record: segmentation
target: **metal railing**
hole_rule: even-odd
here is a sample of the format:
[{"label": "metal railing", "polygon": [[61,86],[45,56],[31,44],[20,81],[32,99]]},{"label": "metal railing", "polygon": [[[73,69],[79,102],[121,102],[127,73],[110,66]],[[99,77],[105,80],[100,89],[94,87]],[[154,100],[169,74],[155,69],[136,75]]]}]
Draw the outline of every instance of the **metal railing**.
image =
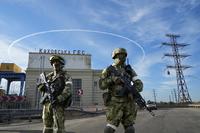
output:
[{"label": "metal railing", "polygon": [[[0,109],[0,123],[10,123],[13,121],[11,120],[20,119],[25,119],[29,121],[29,122],[32,121],[33,118],[37,118],[41,119],[42,113],[42,109]],[[67,108],[65,111],[66,118],[70,119],[77,118],[85,117],[90,116],[94,116],[99,115],[104,113],[104,111],[88,111],[81,108],[69,107],[71,108]]]}]

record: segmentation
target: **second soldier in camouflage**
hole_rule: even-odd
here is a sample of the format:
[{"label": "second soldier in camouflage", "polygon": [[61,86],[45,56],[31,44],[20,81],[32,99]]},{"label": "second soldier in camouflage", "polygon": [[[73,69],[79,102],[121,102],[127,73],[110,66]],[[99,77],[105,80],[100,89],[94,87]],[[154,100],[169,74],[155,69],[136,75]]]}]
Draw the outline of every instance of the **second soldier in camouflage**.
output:
[{"label": "second soldier in camouflage", "polygon": [[[133,125],[136,118],[137,113],[136,104],[134,100],[134,97],[129,93],[124,93],[124,82],[122,78],[119,77],[127,74],[129,79],[130,78],[135,86],[136,90],[139,92],[141,92],[143,88],[143,84],[141,80],[137,79],[137,75],[135,71],[131,68],[126,66],[131,66],[125,64],[126,59],[127,55],[126,49],[122,48],[117,48],[113,51],[112,56],[113,60],[114,58],[114,63],[110,66],[103,70],[99,83],[100,89],[105,90],[107,90],[107,92],[103,94],[104,102],[107,108],[106,115],[107,120],[107,124],[104,130],[104,133],[114,133],[121,122],[124,127],[125,131],[125,133],[134,133],[135,131],[134,127]],[[114,70],[121,74],[120,76],[116,76],[112,71],[112,69],[116,69]]]}]

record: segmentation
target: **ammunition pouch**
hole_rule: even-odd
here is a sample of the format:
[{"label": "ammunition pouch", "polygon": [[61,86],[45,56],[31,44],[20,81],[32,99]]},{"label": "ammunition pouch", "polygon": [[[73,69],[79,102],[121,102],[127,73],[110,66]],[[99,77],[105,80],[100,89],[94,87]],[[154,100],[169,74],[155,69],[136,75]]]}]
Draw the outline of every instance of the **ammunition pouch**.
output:
[{"label": "ammunition pouch", "polygon": [[113,91],[115,91],[114,95],[117,97],[123,97],[128,95],[128,92],[126,88],[119,88],[121,89],[117,88]]},{"label": "ammunition pouch", "polygon": [[70,106],[71,106],[72,102],[72,95],[70,95],[67,99],[62,102],[61,101],[61,105],[62,105],[66,108]]},{"label": "ammunition pouch", "polygon": [[104,105],[107,106],[108,106],[111,100],[111,93],[107,92],[105,92],[105,94],[104,92],[102,96],[103,96]]},{"label": "ammunition pouch", "polygon": [[[71,94],[68,98],[61,102],[58,102],[57,104],[62,106],[66,108],[70,106],[71,106],[72,102],[72,96]],[[44,96],[43,95],[40,99],[40,104],[45,104],[46,102],[47,100],[48,102],[48,93],[45,93]]]}]

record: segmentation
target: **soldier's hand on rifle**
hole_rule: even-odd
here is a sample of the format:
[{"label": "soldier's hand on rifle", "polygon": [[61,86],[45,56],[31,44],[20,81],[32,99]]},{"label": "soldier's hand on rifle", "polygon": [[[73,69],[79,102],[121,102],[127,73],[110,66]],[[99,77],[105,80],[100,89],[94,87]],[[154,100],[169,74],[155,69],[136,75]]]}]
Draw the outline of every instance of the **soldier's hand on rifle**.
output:
[{"label": "soldier's hand on rifle", "polygon": [[45,92],[45,84],[43,83],[39,84],[38,83],[37,87],[40,92]]},{"label": "soldier's hand on rifle", "polygon": [[140,79],[136,79],[138,80],[133,81],[135,89],[139,92],[141,92],[143,89],[143,84],[141,80]]},{"label": "soldier's hand on rifle", "polygon": [[112,77],[112,78],[115,84],[120,85],[124,84],[124,80],[117,76],[116,76]]}]

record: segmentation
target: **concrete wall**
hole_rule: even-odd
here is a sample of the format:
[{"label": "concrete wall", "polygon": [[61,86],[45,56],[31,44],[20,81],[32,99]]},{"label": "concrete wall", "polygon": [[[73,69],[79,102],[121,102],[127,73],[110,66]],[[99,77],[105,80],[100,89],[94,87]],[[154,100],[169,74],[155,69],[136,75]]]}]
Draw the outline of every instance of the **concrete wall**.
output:
[{"label": "concrete wall", "polygon": [[[102,96],[103,91],[100,90],[98,85],[100,73],[101,73],[101,70],[82,69],[63,69],[68,71],[66,72],[71,75],[72,79],[80,79],[82,80],[82,84],[83,94],[81,97],[81,101],[80,105],[83,107],[86,106],[103,105],[103,101]],[[40,106],[37,101],[37,98],[38,100],[40,95],[39,95],[36,88],[36,83],[38,76],[39,78],[40,70],[38,69],[29,68],[26,72],[27,76],[26,80],[25,93],[28,99],[31,103],[32,108],[40,108]],[[43,70],[47,73],[51,72],[52,69],[45,69]],[[94,83],[95,82],[97,83]]]},{"label": "concrete wall", "polygon": [[[65,59],[65,63],[66,63],[64,68],[67,69],[91,69],[91,55],[87,54],[86,55],[72,54],[59,54],[59,56],[63,57]],[[49,61],[50,56],[54,55],[52,54],[31,52],[29,54],[28,68],[36,68],[40,69],[47,68],[51,68],[51,65]]]},{"label": "concrete wall", "polygon": [[[83,89],[83,95],[81,95],[80,99],[80,104],[77,105],[86,106],[103,105],[103,101],[102,96],[103,91],[100,90],[99,87],[98,83],[101,70],[92,70],[91,67],[91,55],[87,54],[83,54],[79,53],[75,54],[68,54],[64,53],[66,54],[59,54],[59,56],[61,56],[65,59],[66,63],[64,69],[67,73],[71,75],[72,79],[80,79],[82,80],[82,84],[81,89]],[[29,55],[28,67],[26,71],[26,77],[25,94],[27,98],[31,103],[32,108],[38,108],[41,106],[38,101],[40,97],[40,95],[37,90],[36,86],[36,82],[39,77],[40,73],[44,71],[48,73],[52,71],[52,67],[49,62],[49,57],[53,55],[54,54],[49,53],[45,53],[39,52],[41,53],[34,52],[30,52]]]}]

